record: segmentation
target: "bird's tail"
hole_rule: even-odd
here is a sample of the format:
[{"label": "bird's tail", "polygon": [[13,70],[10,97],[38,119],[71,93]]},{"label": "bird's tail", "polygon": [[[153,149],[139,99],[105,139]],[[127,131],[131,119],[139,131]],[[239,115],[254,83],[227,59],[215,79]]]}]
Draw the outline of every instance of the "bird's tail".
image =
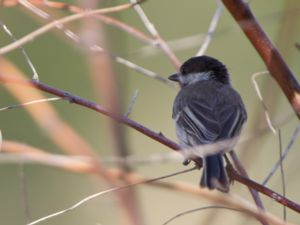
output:
[{"label": "bird's tail", "polygon": [[220,191],[224,192],[228,192],[229,190],[229,179],[226,171],[224,166],[223,159],[221,154],[217,154],[219,155],[213,155],[203,158],[203,172],[200,184],[201,187],[206,187],[209,189],[217,189]]}]

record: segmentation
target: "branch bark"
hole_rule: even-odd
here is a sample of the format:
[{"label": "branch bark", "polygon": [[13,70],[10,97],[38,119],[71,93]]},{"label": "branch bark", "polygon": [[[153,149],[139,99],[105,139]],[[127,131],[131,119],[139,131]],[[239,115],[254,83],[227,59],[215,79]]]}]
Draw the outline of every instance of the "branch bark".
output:
[{"label": "branch bark", "polygon": [[292,72],[287,65],[283,59],[281,55],[277,49],[273,44],[257,21],[255,17],[252,13],[248,5],[244,1],[240,0],[222,0],[224,4],[228,10],[232,15],[243,31],[249,40],[255,48],[260,55],[269,71],[272,76],[277,82],[286,96],[294,110],[299,120],[300,118],[300,87],[298,82]]},{"label": "branch bark", "polygon": [[[179,145],[165,137],[159,133],[155,132],[148,128],[124,116],[117,115],[111,112],[100,105],[88,100],[59,89],[37,81],[33,80],[17,79],[12,76],[5,76],[0,73],[0,83],[10,83],[28,86],[29,87],[36,88],[40,90],[63,98],[69,100],[70,103],[74,103],[93,110],[105,115],[140,132],[154,140],[178,152],[180,149]],[[256,182],[246,178],[237,173],[233,168],[229,168],[230,175],[232,179],[237,181],[247,186],[252,188],[265,195],[293,210],[300,213],[300,205],[271,190]]]}]

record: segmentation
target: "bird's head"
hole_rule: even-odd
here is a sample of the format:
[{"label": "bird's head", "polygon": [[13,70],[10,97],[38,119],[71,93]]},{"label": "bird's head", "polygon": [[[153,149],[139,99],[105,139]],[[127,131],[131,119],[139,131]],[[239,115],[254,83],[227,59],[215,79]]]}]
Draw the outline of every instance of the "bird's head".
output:
[{"label": "bird's head", "polygon": [[207,56],[196,56],[198,57],[193,57],[184,62],[180,68],[180,72],[172,75],[168,79],[174,81],[179,82],[180,86],[183,87],[194,83],[199,81],[212,80],[225,84],[230,84],[229,74],[225,66],[221,62],[214,58]]}]

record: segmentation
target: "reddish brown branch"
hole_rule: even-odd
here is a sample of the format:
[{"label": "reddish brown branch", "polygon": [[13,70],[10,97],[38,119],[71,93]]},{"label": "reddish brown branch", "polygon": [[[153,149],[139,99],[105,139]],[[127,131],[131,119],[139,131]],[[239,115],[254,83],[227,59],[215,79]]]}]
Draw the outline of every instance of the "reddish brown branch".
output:
[{"label": "reddish brown branch", "polygon": [[144,126],[130,119],[125,116],[115,114],[106,109],[100,105],[83,98],[76,96],[64,91],[59,89],[40,82],[34,81],[28,81],[28,80],[11,77],[4,76],[0,74],[0,83],[11,83],[29,86],[30,87],[34,87],[45,92],[67,99],[72,103],[76,103],[77,104],[101,113],[109,117],[114,119],[119,122],[126,125],[159,142],[169,147],[174,150],[178,151],[180,148],[176,143],[170,140],[159,133],[155,132]]},{"label": "reddish brown branch", "polygon": [[[77,104],[101,113],[107,116],[140,132],[154,140],[161,143],[166,146],[170,147],[172,149],[177,151],[180,149],[179,145],[160,134],[155,132],[144,126],[124,116],[117,115],[104,108],[100,105],[88,100],[59,89],[40,82],[34,81],[28,81],[24,79],[16,79],[11,76],[7,77],[0,74],[0,83],[11,83],[29,86],[30,87],[34,87],[45,92],[67,99],[72,103]],[[300,205],[265,187],[255,182],[240,175],[231,168],[229,168],[232,180],[235,180],[247,186],[252,188],[265,195],[293,210],[300,213]]]},{"label": "reddish brown branch", "polygon": [[239,175],[236,171],[232,170],[231,169],[230,177],[239,182],[251,187],[252,188],[265,195],[268,196],[277,202],[280,203],[285,206],[298,212],[299,214],[299,207],[300,205],[288,199],[283,196],[264,186],[256,182],[245,177]]},{"label": "reddish brown branch", "polygon": [[[73,95],[61,90],[43,83],[34,81],[29,81],[28,84],[33,86],[39,89],[44,91],[55,95],[61,97],[68,99],[71,103],[75,103],[91,109],[101,113],[116,120],[117,121],[128,126],[157,141],[175,150],[179,150],[180,148],[176,143],[170,140],[163,136],[159,133],[155,132],[144,126],[126,117],[121,115],[117,115],[109,111],[100,105],[97,104],[86,99],[84,99],[78,96]],[[1,77],[0,80],[1,82]]]},{"label": "reddish brown branch", "polygon": [[227,8],[234,18],[238,23],[248,38],[262,58],[264,62],[270,73],[277,82],[285,94],[297,115],[300,120],[300,87],[295,77],[283,59],[279,52],[273,44],[259,24],[249,8],[248,4],[241,0],[222,0],[224,4]]}]

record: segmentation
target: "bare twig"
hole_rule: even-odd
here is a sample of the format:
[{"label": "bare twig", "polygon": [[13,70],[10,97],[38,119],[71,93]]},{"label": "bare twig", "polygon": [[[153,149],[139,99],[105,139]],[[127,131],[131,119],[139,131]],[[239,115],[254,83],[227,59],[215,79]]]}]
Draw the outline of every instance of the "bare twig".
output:
[{"label": "bare twig", "polygon": [[256,81],[256,77],[262,75],[269,74],[268,70],[263,72],[259,72],[252,75],[252,78],[251,78],[256,91],[258,97],[261,102],[264,109],[264,111],[267,123],[271,131],[275,134],[277,133],[276,130],[272,124],[268,111],[267,107],[264,101],[262,96],[258,85]]},{"label": "bare twig", "polygon": [[136,89],[129,104],[127,111],[125,114],[125,115],[127,118],[130,114],[137,99],[139,91],[137,90],[139,89]]},{"label": "bare twig", "polygon": [[19,104],[18,104],[7,106],[0,108],[0,112],[3,111],[10,109],[20,108],[25,106],[41,103],[60,100],[63,98],[59,97],[51,97],[53,98],[48,98],[36,100],[31,101]]},{"label": "bare twig", "polygon": [[84,155],[75,155],[77,156],[69,155],[64,155],[52,154],[48,153],[44,150],[33,147],[29,145],[13,141],[5,140],[3,143],[2,151],[7,154],[0,154],[0,163],[7,163],[38,164],[45,165],[55,167],[74,172],[81,173],[96,173],[96,168],[92,161],[91,157]]},{"label": "bare twig", "polygon": [[[38,74],[30,59],[25,50],[21,45],[20,47],[21,51],[25,59],[31,70],[33,74],[32,80],[33,79],[38,80],[39,78]],[[2,26],[4,30],[11,38],[15,43],[17,40],[16,38],[4,23],[0,21],[0,25]]]},{"label": "bare twig", "polygon": [[198,56],[204,55],[212,39],[212,37],[216,29],[218,23],[223,11],[224,7],[222,2],[218,1],[218,5],[216,10],[214,14],[210,24],[209,27],[207,34],[205,37],[205,38],[202,43],[200,48],[196,54]]},{"label": "bare twig", "polygon": [[284,160],[291,149],[293,145],[297,138],[300,131],[300,124],[299,124],[294,131],[294,132],[287,146],[283,152],[281,156],[278,160],[274,165],[270,172],[266,177],[262,183],[262,185],[264,185],[265,186],[274,174],[278,168],[279,168],[282,161]]},{"label": "bare twig", "polygon": [[[282,193],[285,198],[286,195],[286,191],[285,180],[285,176],[284,172],[283,163],[281,159],[280,162],[280,171],[281,177],[282,189]],[[278,132],[279,144],[279,158],[281,158],[282,154],[282,142],[281,131],[279,128]],[[286,221],[286,208],[287,207],[283,206],[283,220]]]},{"label": "bare twig", "polygon": [[147,16],[144,12],[142,8],[139,4],[135,4],[137,3],[137,0],[130,0],[131,3],[135,5],[133,6],[135,10],[141,19],[147,29],[152,36],[156,39],[157,43],[165,54],[167,55],[173,65],[174,65],[178,70],[181,64],[181,63],[174,53],[169,47],[165,41],[161,38],[153,23],[151,23]]},{"label": "bare twig", "polygon": [[[124,4],[124,8],[118,9],[119,6],[105,9],[92,10],[87,12],[75,6],[65,5],[65,3],[51,2],[47,1],[46,5],[50,5],[54,7],[63,8],[67,8],[73,12],[77,12],[79,13],[62,19],[55,20],[47,25],[25,36],[18,41],[10,45],[8,45],[0,49],[0,54],[4,54],[8,51],[12,50],[17,47],[14,45],[22,45],[28,42],[47,31],[56,27],[64,31],[67,36],[77,43],[81,41],[80,37],[73,32],[68,29],[64,28],[63,24],[88,16],[98,16],[102,20],[107,23],[111,23],[120,28],[134,34],[141,39],[155,46],[156,45],[155,41],[151,40],[146,36],[138,30],[128,26],[128,25],[109,17],[105,17],[105,15],[100,15],[103,13],[113,12],[126,9],[127,4]],[[96,45],[91,45],[93,46],[88,46],[90,51],[104,53],[109,55],[117,62],[124,65],[145,75],[163,82],[168,85],[173,87],[175,86],[166,79],[162,77],[158,74],[151,71],[135,64],[119,56],[114,55],[107,52],[101,47]],[[39,9],[32,4],[31,5],[31,1],[27,1],[22,0],[20,3],[41,17],[45,19],[51,19],[51,16],[47,13]],[[172,58],[172,52],[166,48],[166,44],[164,44],[160,37],[158,42],[162,42],[161,47],[164,52]],[[41,4],[46,2],[36,1],[32,1],[37,4]],[[179,67],[181,63],[177,62],[177,67]],[[130,3],[128,7],[131,7]]]},{"label": "bare twig", "polygon": [[62,214],[64,214],[73,210],[90,201],[91,200],[103,195],[109,193],[122,190],[122,189],[126,189],[143,183],[150,183],[164,179],[181,174],[189,172],[196,169],[196,167],[192,167],[194,168],[188,169],[174,173],[168,175],[162,176],[144,181],[143,181],[139,183],[134,183],[123,186],[110,188],[110,189],[93,194],[85,198],[68,208],[54,213],[47,216],[41,218],[32,222],[27,224],[28,225],[34,225],[44,221],[46,221],[50,219],[58,216]]},{"label": "bare twig", "polygon": [[1,128],[0,130],[0,151],[1,153],[2,149],[3,138]]},{"label": "bare twig", "polygon": [[[121,57],[113,55],[110,56],[115,60],[115,61],[128,67],[149,77],[155,79],[164,83],[168,85],[169,86],[174,87],[174,84],[170,83],[169,80],[168,80],[156,73],[131,62]],[[101,49],[96,48],[99,50]],[[103,51],[102,49],[100,52]]]},{"label": "bare twig", "polygon": [[[231,157],[238,172],[244,177],[249,179],[248,173],[247,172],[243,166],[239,159],[234,151],[231,151],[230,154]],[[253,199],[254,199],[255,204],[261,209],[264,210],[263,202],[262,201],[257,190],[250,186],[247,186]],[[266,225],[267,224],[266,222],[262,220],[261,223]]]},{"label": "bare twig", "polygon": [[[152,38],[147,35],[139,30],[123,22],[111,17],[102,14],[98,14],[93,16],[99,19],[103,22],[110,25],[114,26],[130,34],[148,44],[155,47],[159,47],[168,57],[175,66],[178,67],[180,66],[180,62],[178,60],[175,55],[168,46],[162,39],[159,35],[154,35]],[[47,13],[33,6],[36,5],[42,5],[54,8],[62,9],[67,10],[74,13],[80,13],[84,11],[84,10],[74,5],[70,5],[66,3],[61,2],[49,1],[35,0],[14,2],[9,0],[4,0],[3,5],[8,6],[13,6],[18,3],[22,4],[35,13],[41,17],[46,18],[46,17],[50,18]],[[71,38],[76,39],[73,34],[65,29],[65,34]],[[145,19],[148,20],[146,15],[145,15],[142,10],[143,18],[147,18]],[[132,4],[139,5],[138,1],[134,1],[136,2]],[[150,28],[150,25],[146,25],[146,27]],[[154,34],[152,31],[150,33]],[[155,28],[154,29],[156,32]]]},{"label": "bare twig", "polygon": [[[32,4],[28,1],[23,0],[21,3],[27,8],[33,12],[34,13],[47,20],[53,21],[53,22],[57,21],[56,27],[64,32],[65,35],[76,43],[78,43],[87,48],[88,48],[89,51],[99,53],[103,53],[109,55],[112,59],[121,64],[147,76],[162,82],[170,86],[174,87],[169,81],[158,74],[154,72],[140,66],[128,60],[116,55],[112,54],[105,50],[103,48],[96,44],[88,44],[79,37],[79,36],[69,29],[67,29],[64,25],[53,18],[47,13],[38,8]],[[70,11],[83,12],[85,11],[78,8],[79,7],[72,6],[72,7],[67,5],[71,9]],[[100,15],[95,15],[103,19],[104,15],[98,14]],[[126,25],[120,25],[122,27]],[[26,3],[22,3],[23,1]],[[132,29],[127,28],[130,30]],[[73,9],[75,8],[76,10]],[[109,18],[104,18],[107,19]],[[136,32],[138,31],[133,31]]]},{"label": "bare twig", "polygon": [[67,16],[61,19],[56,20],[28,34],[21,38],[17,41],[5,46],[5,47],[0,48],[0,54],[5,54],[33,40],[37,37],[54,28],[61,24],[65,24],[86,17],[98,14],[116,12],[128,9],[132,7],[134,5],[130,4],[122,4],[124,5],[120,5],[112,7],[100,9],[92,10],[87,10],[80,13],[69,16]]},{"label": "bare twig", "polygon": [[35,88],[62,98],[67,99],[71,102],[86,107],[110,117],[130,127],[135,129],[149,137],[175,150],[180,150],[179,145],[156,132],[155,132],[128,118],[124,116],[115,115],[100,105],[83,98],[71,94],[67,92],[43,83],[34,81],[35,80],[29,81],[19,77],[11,76],[4,76],[0,73],[0,83],[11,83],[18,84],[24,86]]},{"label": "bare twig", "polygon": [[25,214],[26,222],[32,221],[31,220],[32,218],[30,210],[28,198],[27,181],[25,173],[25,169],[23,163],[21,163],[19,167],[19,174],[21,185],[20,185],[22,196],[24,210]]},{"label": "bare twig", "polygon": [[294,211],[300,212],[300,205],[297,203],[290,200],[268,188],[264,186],[263,186],[256,182],[245,177],[239,175],[236,171],[232,170],[230,172],[230,177],[235,180],[242,183],[247,185],[247,186],[252,188],[265,195],[268,196],[277,202],[281,203],[281,204],[286,206],[291,209],[296,210]]},{"label": "bare twig", "polygon": [[[5,164],[10,163],[14,164],[18,163],[31,164],[36,164],[47,165],[57,167],[62,167],[64,169],[68,169],[62,166],[69,164],[70,165],[76,165],[78,162],[78,168],[81,167],[78,170],[74,168],[74,172],[80,172],[80,171],[88,173],[91,168],[90,163],[90,157],[84,156],[74,156],[70,155],[66,156],[62,155],[55,155],[53,154],[46,157],[45,156],[45,160],[51,161],[48,163],[41,158],[36,158],[29,155],[20,153],[16,154],[6,154],[0,155],[0,164]],[[130,155],[124,158],[116,157],[102,157],[100,161],[104,164],[114,165],[120,163],[128,164],[132,166],[137,166],[153,164],[160,164],[174,162],[178,163],[182,161],[182,157],[178,154],[171,152],[173,153],[161,154],[155,154],[145,157],[133,155]],[[7,151],[4,147],[2,151]],[[23,144],[17,143],[21,146]],[[73,171],[71,167],[70,169],[72,171]],[[4,142],[7,144],[7,141]]]},{"label": "bare twig", "polygon": [[[199,46],[199,41],[201,44],[204,40],[206,36],[206,34],[195,34],[197,35],[193,35],[176,39],[170,40],[167,41],[167,43],[173,51],[180,51],[190,49],[194,49],[194,48]],[[155,56],[159,54],[160,53],[160,49],[156,48],[153,48],[153,46],[146,45],[132,52],[132,54],[139,54],[145,57]]]},{"label": "bare twig", "polygon": [[176,215],[169,219],[161,225],[166,225],[173,221],[174,220],[182,216],[195,212],[203,211],[209,209],[224,209],[236,211],[242,211],[238,209],[237,209],[224,206],[214,205],[210,206],[207,206],[193,209],[189,210],[187,210]]},{"label": "bare twig", "polygon": [[[156,41],[152,38],[146,34],[132,26],[114,18],[103,14],[97,14],[99,15],[94,15],[94,17],[100,20],[104,23],[114,26],[126,32],[140,40],[148,44],[151,44],[152,46],[156,46]],[[73,13],[78,13],[83,11],[85,10],[75,5],[72,5],[65,2],[48,1],[38,0],[28,0],[26,4],[30,4],[30,8],[32,5],[39,6],[43,6],[57,9],[66,10]],[[3,0],[1,3],[3,8],[4,7],[12,7],[16,6],[21,3],[19,2],[21,1],[9,0]],[[34,11],[38,12],[39,16],[44,17],[48,14],[43,11],[35,9],[34,10]]]}]

